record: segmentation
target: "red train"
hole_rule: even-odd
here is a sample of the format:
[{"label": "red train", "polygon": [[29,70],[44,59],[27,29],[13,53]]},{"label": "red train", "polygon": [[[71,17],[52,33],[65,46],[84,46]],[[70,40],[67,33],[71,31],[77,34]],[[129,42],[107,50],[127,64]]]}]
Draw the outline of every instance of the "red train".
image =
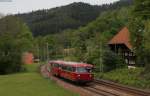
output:
[{"label": "red train", "polygon": [[66,79],[68,79],[75,82],[86,83],[93,81],[94,75],[92,73],[93,65],[82,63],[74,62],[58,61],[50,61],[49,63],[52,75],[53,75],[65,78]]}]

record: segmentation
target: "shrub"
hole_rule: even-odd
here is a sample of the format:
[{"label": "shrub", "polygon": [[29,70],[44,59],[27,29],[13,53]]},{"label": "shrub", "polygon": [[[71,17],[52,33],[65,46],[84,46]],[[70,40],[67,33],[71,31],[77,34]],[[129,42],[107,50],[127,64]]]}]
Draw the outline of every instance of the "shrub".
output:
[{"label": "shrub", "polygon": [[121,57],[120,57],[116,54],[113,52],[109,50],[105,50],[105,52],[103,54],[103,60],[104,68],[104,72],[107,72],[118,68],[122,68],[126,66],[125,62],[124,64],[123,58],[122,60]]}]

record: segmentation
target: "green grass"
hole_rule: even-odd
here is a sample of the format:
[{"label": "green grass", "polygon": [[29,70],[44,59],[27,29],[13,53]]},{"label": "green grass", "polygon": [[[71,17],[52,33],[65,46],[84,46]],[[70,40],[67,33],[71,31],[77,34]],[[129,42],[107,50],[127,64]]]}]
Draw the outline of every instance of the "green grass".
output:
[{"label": "green grass", "polygon": [[37,74],[37,65],[33,64],[35,65],[26,65],[27,71],[27,72],[15,74],[10,75],[6,75],[0,76],[0,96],[79,96],[78,94],[71,92],[59,86],[54,82],[48,79],[44,79],[38,72]]},{"label": "green grass", "polygon": [[109,80],[122,84],[134,87],[145,89],[150,89],[150,80],[145,80],[147,79],[142,78],[141,73],[143,70],[143,68],[130,69],[124,68],[125,69],[120,69],[114,70],[110,72],[104,73],[96,73],[96,77],[102,78],[108,80]]},{"label": "green grass", "polygon": [[39,70],[39,66],[41,65],[34,63],[36,64],[30,64],[24,65],[24,66],[26,70],[26,72],[31,72],[29,73],[34,72],[38,72]]}]

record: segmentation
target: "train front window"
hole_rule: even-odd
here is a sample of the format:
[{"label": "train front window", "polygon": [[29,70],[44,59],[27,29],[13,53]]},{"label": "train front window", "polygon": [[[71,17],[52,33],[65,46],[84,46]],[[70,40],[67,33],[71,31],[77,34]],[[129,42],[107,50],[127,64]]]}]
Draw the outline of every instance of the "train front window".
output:
[{"label": "train front window", "polygon": [[77,67],[76,70],[76,72],[83,73],[84,73],[88,72],[86,68],[84,67]]}]

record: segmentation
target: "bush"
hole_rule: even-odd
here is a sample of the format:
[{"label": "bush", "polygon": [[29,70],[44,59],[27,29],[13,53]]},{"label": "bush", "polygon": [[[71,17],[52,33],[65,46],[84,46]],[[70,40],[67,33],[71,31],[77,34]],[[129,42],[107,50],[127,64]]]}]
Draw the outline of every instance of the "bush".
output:
[{"label": "bush", "polygon": [[3,41],[0,41],[0,51],[1,49],[0,56],[0,74],[5,74],[19,71],[21,68],[21,54],[22,54],[19,48],[18,50],[16,47],[17,46],[14,41],[13,39],[5,37],[4,37],[0,39]]},{"label": "bush", "polygon": [[100,78],[106,79],[107,80],[111,80],[111,81],[126,85],[132,86],[140,88],[146,88],[146,89],[150,88],[150,78],[149,80],[144,78],[141,78],[141,71],[142,73],[144,69],[143,68],[129,69],[125,68],[121,68],[121,69],[112,70],[112,71],[104,73],[96,73],[96,76]]},{"label": "bush", "polygon": [[88,54],[86,55],[87,61],[88,63],[96,65],[95,66],[95,70],[96,72],[100,71],[103,72],[107,72],[118,68],[122,68],[127,67],[127,66],[122,58],[120,57],[115,53],[106,48],[107,49],[103,49],[100,53],[100,49],[96,48],[96,49],[93,48],[91,53],[90,55]]},{"label": "bush", "polygon": [[107,72],[118,68],[122,68],[126,66],[127,66],[124,62],[123,58],[122,60],[121,58],[122,57],[120,57],[115,53],[109,50],[105,50],[105,52],[103,54],[103,62],[104,68],[104,72]]}]

